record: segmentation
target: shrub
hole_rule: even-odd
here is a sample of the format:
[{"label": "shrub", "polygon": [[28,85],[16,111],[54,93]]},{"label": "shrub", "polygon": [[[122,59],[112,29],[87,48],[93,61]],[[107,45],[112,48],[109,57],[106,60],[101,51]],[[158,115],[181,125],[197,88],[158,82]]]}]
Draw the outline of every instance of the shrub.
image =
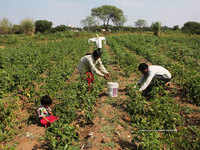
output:
[{"label": "shrub", "polygon": [[11,22],[6,18],[2,18],[4,19],[0,20],[0,34],[6,34],[11,33],[12,26]]},{"label": "shrub", "polygon": [[41,32],[42,33],[50,31],[50,30],[52,26],[52,22],[45,20],[37,20],[35,23],[35,32]]},{"label": "shrub", "polygon": [[20,24],[22,29],[23,33],[28,34],[29,34],[29,35],[34,33],[34,24],[32,19],[25,19],[23,20],[22,20]]},{"label": "shrub", "polygon": [[23,32],[22,27],[19,25],[13,25],[12,29],[12,33],[17,34],[22,34]]},{"label": "shrub", "polygon": [[156,23],[152,23],[151,27],[154,33],[154,35],[158,36],[159,37],[160,36],[161,28],[161,23],[159,22],[154,22]]},{"label": "shrub", "polygon": [[70,29],[70,27],[63,25],[59,25],[59,26],[54,27],[56,28],[52,28],[51,32],[53,33],[57,32],[61,32],[66,31]]},{"label": "shrub", "polygon": [[186,33],[196,34],[200,34],[200,23],[198,22],[186,22],[182,28],[182,31]]}]

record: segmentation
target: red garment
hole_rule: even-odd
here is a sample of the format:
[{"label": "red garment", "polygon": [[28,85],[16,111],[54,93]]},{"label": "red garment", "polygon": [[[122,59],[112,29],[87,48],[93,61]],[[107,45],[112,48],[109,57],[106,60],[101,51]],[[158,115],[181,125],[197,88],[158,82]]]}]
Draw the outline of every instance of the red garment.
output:
[{"label": "red garment", "polygon": [[46,126],[47,125],[50,123],[52,123],[59,119],[58,117],[52,115],[45,117],[45,118],[50,121],[48,122],[43,118],[40,120],[41,124]]},{"label": "red garment", "polygon": [[94,81],[94,76],[92,72],[86,72],[86,77],[88,78],[86,78],[88,82],[88,86],[90,87],[91,83],[95,82]]}]

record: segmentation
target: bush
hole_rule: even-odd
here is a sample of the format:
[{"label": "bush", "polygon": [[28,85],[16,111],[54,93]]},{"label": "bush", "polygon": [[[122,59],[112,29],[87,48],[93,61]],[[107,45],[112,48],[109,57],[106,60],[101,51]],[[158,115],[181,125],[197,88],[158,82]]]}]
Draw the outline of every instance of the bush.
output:
[{"label": "bush", "polygon": [[13,25],[12,29],[12,33],[17,34],[22,34],[23,32],[22,27],[19,25]]},{"label": "bush", "polygon": [[42,33],[50,31],[52,26],[52,22],[45,20],[37,20],[35,23],[35,32],[41,32]]},{"label": "bush", "polygon": [[161,28],[161,23],[159,22],[154,22],[156,23],[152,23],[151,27],[154,33],[154,35],[158,36],[159,37],[160,36]]},{"label": "bush", "polygon": [[3,18],[0,22],[0,34],[6,34],[11,33],[12,25],[10,21],[6,18]]},{"label": "bush", "polygon": [[198,22],[186,22],[182,28],[182,31],[186,33],[196,34],[200,34],[200,23]]},{"label": "bush", "polygon": [[58,32],[68,31],[72,29],[71,28],[67,26],[63,25],[59,25],[59,26],[54,27],[56,28],[52,28],[51,32],[53,33]]},{"label": "bush", "polygon": [[34,28],[35,30],[33,20],[31,19],[25,19],[23,20],[22,20],[20,24],[22,29],[23,33],[28,34],[29,34],[29,35],[34,33]]}]

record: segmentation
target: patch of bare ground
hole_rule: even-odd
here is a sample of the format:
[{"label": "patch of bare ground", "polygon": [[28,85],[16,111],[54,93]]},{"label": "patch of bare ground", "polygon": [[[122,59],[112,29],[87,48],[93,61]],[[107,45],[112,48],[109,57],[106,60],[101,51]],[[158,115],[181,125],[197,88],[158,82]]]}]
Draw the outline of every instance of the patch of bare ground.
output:
[{"label": "patch of bare ground", "polygon": [[16,136],[14,142],[16,144],[16,148],[14,149],[19,150],[44,150],[45,148],[45,142],[43,138],[45,134],[45,129],[46,128],[35,125],[31,125],[29,126],[28,126],[23,129],[23,133]]},{"label": "patch of bare ground", "polygon": [[4,49],[5,47],[6,46],[1,46],[0,44],[0,49]]}]

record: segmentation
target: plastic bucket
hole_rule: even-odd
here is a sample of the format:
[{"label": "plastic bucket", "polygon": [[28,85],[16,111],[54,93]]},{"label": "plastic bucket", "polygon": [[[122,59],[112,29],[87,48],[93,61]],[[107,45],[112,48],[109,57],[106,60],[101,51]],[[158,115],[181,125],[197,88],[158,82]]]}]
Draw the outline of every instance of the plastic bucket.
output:
[{"label": "plastic bucket", "polygon": [[119,85],[117,82],[109,82],[107,83],[108,87],[108,95],[111,97],[117,97],[118,93],[118,89]]}]

